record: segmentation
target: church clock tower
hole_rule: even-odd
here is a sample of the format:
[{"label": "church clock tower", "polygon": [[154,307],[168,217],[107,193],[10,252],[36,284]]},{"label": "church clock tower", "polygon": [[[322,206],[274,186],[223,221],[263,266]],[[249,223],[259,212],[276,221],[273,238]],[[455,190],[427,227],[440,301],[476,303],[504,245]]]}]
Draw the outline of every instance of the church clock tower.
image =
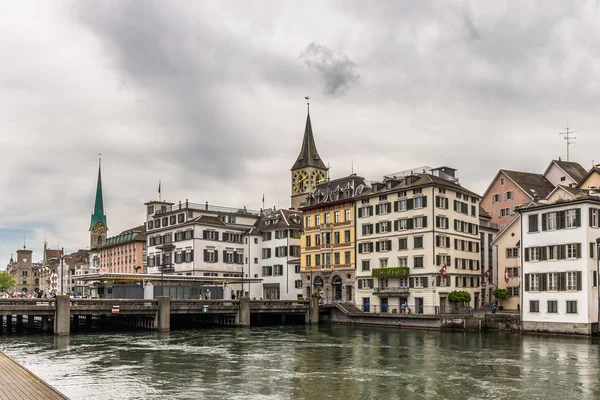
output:
[{"label": "church clock tower", "polygon": [[321,159],[317,151],[314,139],[310,117],[310,113],[308,109],[307,118],[303,140],[299,155],[291,170],[291,207],[295,209],[299,208],[306,202],[306,198],[308,194],[316,189],[316,185],[326,179],[327,175],[327,168]]},{"label": "church clock tower", "polygon": [[97,186],[94,209],[92,216],[89,230],[90,232],[90,250],[96,250],[106,245],[107,232],[108,230],[106,215],[103,208],[102,184],[101,179],[101,160],[99,160],[99,165]]}]

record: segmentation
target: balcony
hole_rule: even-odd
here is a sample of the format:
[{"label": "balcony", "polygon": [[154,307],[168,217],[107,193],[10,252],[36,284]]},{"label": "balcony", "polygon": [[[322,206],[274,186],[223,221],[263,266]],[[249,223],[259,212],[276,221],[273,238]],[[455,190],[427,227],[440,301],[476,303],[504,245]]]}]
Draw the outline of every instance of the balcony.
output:
[{"label": "balcony", "polygon": [[480,227],[485,227],[494,229],[498,229],[498,224],[494,223],[489,222],[491,221],[484,220],[480,220]]}]

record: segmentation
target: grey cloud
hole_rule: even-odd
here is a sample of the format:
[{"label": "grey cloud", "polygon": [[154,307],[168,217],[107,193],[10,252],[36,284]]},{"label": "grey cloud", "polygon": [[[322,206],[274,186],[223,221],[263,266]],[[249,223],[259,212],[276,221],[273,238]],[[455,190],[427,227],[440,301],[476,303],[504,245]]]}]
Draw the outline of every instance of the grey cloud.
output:
[{"label": "grey cloud", "polygon": [[360,79],[360,75],[356,71],[358,66],[345,55],[336,52],[318,43],[312,42],[301,54],[300,56],[308,67],[318,72],[320,76],[326,94],[333,96],[338,96],[344,94],[358,83]]}]

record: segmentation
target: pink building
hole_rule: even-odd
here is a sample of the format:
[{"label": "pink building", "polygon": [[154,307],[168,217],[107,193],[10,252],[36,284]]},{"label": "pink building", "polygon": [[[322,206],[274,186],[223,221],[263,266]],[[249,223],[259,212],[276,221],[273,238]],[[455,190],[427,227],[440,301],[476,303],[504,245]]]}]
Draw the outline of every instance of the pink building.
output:
[{"label": "pink building", "polygon": [[143,225],[135,228],[124,231],[117,236],[111,237],[106,240],[106,245],[99,250],[100,260],[99,272],[110,273],[143,273],[146,269],[146,227]]}]

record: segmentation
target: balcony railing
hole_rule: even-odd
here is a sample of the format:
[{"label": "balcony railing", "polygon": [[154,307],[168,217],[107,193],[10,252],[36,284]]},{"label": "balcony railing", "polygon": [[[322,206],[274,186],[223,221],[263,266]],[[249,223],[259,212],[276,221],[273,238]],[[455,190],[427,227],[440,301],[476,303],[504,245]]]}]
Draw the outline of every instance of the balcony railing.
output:
[{"label": "balcony railing", "polygon": [[479,222],[481,227],[486,227],[494,229],[498,229],[498,224],[490,222],[490,221],[483,220]]}]

